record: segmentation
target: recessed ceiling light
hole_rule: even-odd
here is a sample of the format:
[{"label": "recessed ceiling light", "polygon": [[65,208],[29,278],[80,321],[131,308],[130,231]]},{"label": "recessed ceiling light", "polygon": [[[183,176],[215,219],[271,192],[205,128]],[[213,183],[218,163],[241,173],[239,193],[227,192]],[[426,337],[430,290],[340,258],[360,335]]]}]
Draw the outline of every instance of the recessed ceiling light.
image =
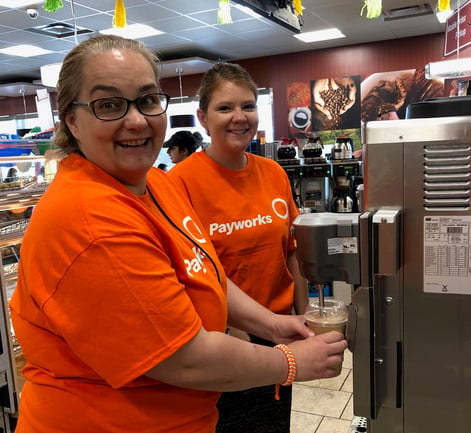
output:
[{"label": "recessed ceiling light", "polygon": [[120,36],[128,38],[138,39],[162,34],[164,33],[151,27],[147,25],[141,24],[132,24],[127,26],[123,28],[111,28],[99,31],[103,34],[111,34]]},{"label": "recessed ceiling light", "polygon": [[32,4],[36,5],[44,3],[44,0],[39,0],[35,1],[29,0],[0,0],[0,6],[1,6],[9,8],[20,8],[32,5]]},{"label": "recessed ceiling light", "polygon": [[62,38],[72,36],[76,34],[79,35],[87,33],[92,33],[93,30],[71,25],[67,23],[61,22],[55,22],[44,25],[42,25],[25,29],[25,30],[44,35],[51,36],[58,38]]},{"label": "recessed ceiling light", "polygon": [[330,28],[332,29],[327,29],[323,30],[307,32],[302,33],[293,35],[293,36],[302,41],[307,43],[342,38],[346,36],[339,30],[335,28]]},{"label": "recessed ceiling light", "polygon": [[15,45],[17,46],[12,46],[4,49],[0,49],[0,53],[16,56],[23,57],[30,57],[42,55],[47,54],[53,51],[43,49],[39,47],[31,45]]}]

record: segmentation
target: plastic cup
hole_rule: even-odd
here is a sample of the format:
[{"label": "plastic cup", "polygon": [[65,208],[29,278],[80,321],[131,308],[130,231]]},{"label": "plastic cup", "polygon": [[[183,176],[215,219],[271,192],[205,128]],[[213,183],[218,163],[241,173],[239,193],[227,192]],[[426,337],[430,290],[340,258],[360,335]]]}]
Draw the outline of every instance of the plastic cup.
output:
[{"label": "plastic cup", "polygon": [[[320,307],[318,299],[312,299],[308,305],[304,317],[306,325],[317,335],[332,331],[336,331],[342,333],[345,337],[348,318],[348,311],[347,307],[343,302],[331,299],[324,299],[324,307]],[[341,364],[338,369],[337,376],[341,371]]]}]

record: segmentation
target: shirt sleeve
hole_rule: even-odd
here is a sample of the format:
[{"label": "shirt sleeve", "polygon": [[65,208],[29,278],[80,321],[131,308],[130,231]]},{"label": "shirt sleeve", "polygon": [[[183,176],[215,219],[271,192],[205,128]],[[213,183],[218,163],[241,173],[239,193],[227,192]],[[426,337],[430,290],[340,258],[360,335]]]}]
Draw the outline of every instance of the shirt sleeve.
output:
[{"label": "shirt sleeve", "polygon": [[[79,256],[70,267],[55,292],[44,306],[47,316],[53,320],[52,329],[56,328],[77,356],[112,386],[119,387],[138,377],[174,353],[197,333],[202,323],[184,287],[178,280],[167,255],[163,250],[142,236],[132,235],[122,235],[98,240]],[[90,329],[90,334],[84,333],[83,329]]]}]

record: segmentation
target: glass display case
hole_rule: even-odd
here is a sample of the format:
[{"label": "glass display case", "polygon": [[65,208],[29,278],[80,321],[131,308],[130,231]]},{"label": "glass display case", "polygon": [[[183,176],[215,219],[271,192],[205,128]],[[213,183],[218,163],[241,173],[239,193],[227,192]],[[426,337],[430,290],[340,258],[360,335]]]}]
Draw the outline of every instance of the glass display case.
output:
[{"label": "glass display case", "polygon": [[0,422],[3,426],[2,432],[12,432],[16,423],[16,417],[18,410],[18,400],[24,382],[20,371],[24,365],[24,358],[20,346],[15,337],[11,322],[8,305],[14,290],[16,286],[22,239],[35,206],[47,188],[54,175],[57,164],[57,160],[49,155],[36,154],[28,147],[19,147],[15,152],[14,147],[4,147],[0,142],[0,248],[2,263],[0,275],[1,291],[0,306],[1,310],[0,331],[1,336],[0,359]]}]

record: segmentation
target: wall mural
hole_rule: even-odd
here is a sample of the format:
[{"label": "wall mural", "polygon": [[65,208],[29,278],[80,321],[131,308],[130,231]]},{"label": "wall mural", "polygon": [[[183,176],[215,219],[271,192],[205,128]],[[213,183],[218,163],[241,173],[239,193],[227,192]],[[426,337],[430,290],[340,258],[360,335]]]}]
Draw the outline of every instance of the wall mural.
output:
[{"label": "wall mural", "polygon": [[361,149],[361,123],[374,120],[404,119],[406,115],[406,108],[410,103],[421,101],[428,98],[445,96],[445,86],[443,80],[426,80],[423,68],[379,73],[363,77],[357,76],[327,78],[305,82],[293,82],[288,84],[287,91],[289,132],[290,138],[303,139],[312,134],[321,137],[324,143],[333,143],[336,136],[348,136],[353,139],[355,149]]},{"label": "wall mural", "polygon": [[330,78],[311,81],[312,107],[312,128],[315,130],[326,130],[360,128],[360,76],[349,76],[351,77]]},{"label": "wall mural", "polygon": [[401,71],[378,73],[373,74],[362,80],[361,87],[361,119],[363,122],[375,120],[402,119],[406,118],[406,109],[408,105],[414,102],[418,102],[428,98],[445,96],[445,88],[443,80],[430,80],[426,79],[424,69],[411,69]]}]

